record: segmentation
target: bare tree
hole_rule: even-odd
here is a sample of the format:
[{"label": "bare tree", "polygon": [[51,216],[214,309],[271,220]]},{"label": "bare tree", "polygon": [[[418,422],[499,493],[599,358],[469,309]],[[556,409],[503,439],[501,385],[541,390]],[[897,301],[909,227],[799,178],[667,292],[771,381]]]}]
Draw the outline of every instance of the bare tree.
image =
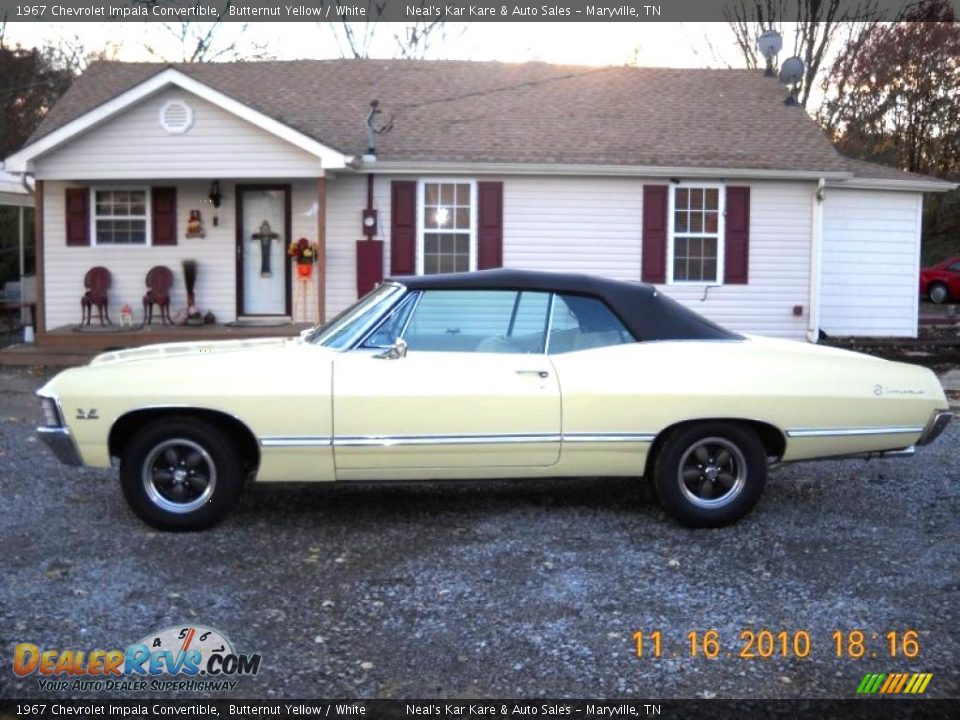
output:
[{"label": "bare tree", "polygon": [[[333,34],[341,57],[352,58],[368,58],[375,49],[373,44],[388,31],[393,42],[393,56],[404,58],[423,58],[429,53],[433,39],[446,39],[447,26],[445,12],[441,12],[440,16],[432,19],[406,23],[384,22],[382,18],[391,0],[367,0],[365,17],[369,19],[360,23],[349,20],[347,16],[338,12],[339,22],[325,22],[320,24],[326,26]],[[339,10],[345,6],[344,0],[324,0]],[[428,4],[427,0],[418,0],[418,7],[425,8]]]},{"label": "bare tree", "polygon": [[764,30],[773,29],[783,34],[784,20],[793,21],[793,44],[792,53],[804,62],[804,76],[800,84],[799,101],[802,106],[806,106],[823,64],[838,33],[844,28],[858,32],[878,17],[877,0],[863,0],[856,4],[843,0],[737,0],[724,9],[724,15],[735,37],[736,44],[748,68],[758,68],[763,61],[756,47],[756,40]]},{"label": "bare tree", "polygon": [[[144,49],[154,58],[169,62],[182,62],[186,63],[240,60],[258,60],[269,59],[273,56],[268,53],[265,44],[247,41],[249,24],[230,24],[222,21],[233,1],[228,0],[222,4],[218,18],[209,22],[185,21],[150,24],[150,28],[159,28],[158,42],[144,41]],[[182,0],[134,0],[137,4],[150,5],[183,5]],[[169,51],[163,46],[169,42],[176,50]]]}]

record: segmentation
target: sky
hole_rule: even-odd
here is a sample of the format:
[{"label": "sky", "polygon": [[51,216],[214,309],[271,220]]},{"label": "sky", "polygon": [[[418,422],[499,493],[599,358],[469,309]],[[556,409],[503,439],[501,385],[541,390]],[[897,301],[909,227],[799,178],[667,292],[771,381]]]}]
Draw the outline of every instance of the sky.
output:
[{"label": "sky", "polygon": [[[740,63],[731,32],[725,23],[500,23],[448,23],[445,38],[433,41],[428,57],[434,58],[515,62],[534,61],[594,65],[621,65],[629,60],[638,65],[681,67],[713,67]],[[152,44],[170,60],[176,56],[179,44],[170,32],[157,23],[11,23],[6,29],[6,43],[28,46],[77,37],[89,51],[110,48],[118,60],[157,60],[145,48]],[[337,41],[330,28],[320,24],[306,23],[251,23],[244,33],[240,23],[228,23],[219,31],[221,39],[237,39],[242,47],[263,46],[268,53],[279,59],[328,58],[341,56]],[[400,23],[379,23],[370,55],[377,57],[394,56],[394,33],[403,28]]]}]

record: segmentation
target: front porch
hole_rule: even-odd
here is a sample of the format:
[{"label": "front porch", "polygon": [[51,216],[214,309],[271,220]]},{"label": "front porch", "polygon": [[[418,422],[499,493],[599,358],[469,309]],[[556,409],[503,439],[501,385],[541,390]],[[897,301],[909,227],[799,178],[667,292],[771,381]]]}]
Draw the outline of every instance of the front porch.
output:
[{"label": "front porch", "polygon": [[311,327],[311,323],[299,322],[273,325],[257,325],[213,324],[198,326],[137,325],[130,327],[90,325],[79,329],[78,325],[60,326],[37,336],[35,344],[17,344],[0,350],[0,366],[71,366],[85,363],[95,355],[108,350],[124,349],[159,343],[233,340],[273,337],[295,337],[303,330]]}]

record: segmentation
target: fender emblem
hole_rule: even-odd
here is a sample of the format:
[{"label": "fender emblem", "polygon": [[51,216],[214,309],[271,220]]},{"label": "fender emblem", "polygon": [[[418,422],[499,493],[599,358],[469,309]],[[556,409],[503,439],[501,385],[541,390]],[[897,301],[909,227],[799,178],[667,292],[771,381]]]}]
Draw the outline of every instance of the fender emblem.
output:
[{"label": "fender emblem", "polygon": [[98,411],[95,407],[86,412],[82,409],[78,408],[77,410],[76,419],[81,420],[95,420],[99,419]]}]

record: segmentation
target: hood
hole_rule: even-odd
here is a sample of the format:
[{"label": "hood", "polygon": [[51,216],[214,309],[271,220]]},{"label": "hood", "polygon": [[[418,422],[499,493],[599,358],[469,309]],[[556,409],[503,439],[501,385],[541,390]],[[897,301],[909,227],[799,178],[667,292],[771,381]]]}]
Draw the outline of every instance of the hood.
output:
[{"label": "hood", "polygon": [[278,348],[298,340],[288,338],[257,338],[241,340],[202,342],[191,342],[156,344],[133,349],[105,352],[92,359],[89,365],[94,366],[114,365],[149,360],[164,360],[216,353],[226,353],[250,350],[261,350],[273,347]]}]

